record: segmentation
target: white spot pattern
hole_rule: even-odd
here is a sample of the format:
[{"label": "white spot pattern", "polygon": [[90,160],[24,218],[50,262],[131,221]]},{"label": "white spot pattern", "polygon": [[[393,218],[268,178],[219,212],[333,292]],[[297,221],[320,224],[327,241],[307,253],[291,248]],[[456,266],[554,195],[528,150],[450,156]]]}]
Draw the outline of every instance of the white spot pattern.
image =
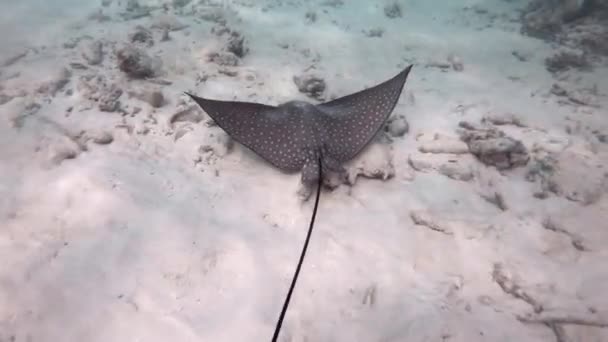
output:
[{"label": "white spot pattern", "polygon": [[389,80],[370,88],[317,106],[301,101],[291,101],[276,107],[255,103],[209,100],[189,94],[197,104],[211,116],[218,125],[237,141],[246,146],[278,168],[287,171],[295,171],[302,170],[302,180],[308,183],[317,179],[319,156],[323,157],[323,164],[334,168],[356,156],[382,127],[384,123],[396,105],[410,70],[411,66]]}]

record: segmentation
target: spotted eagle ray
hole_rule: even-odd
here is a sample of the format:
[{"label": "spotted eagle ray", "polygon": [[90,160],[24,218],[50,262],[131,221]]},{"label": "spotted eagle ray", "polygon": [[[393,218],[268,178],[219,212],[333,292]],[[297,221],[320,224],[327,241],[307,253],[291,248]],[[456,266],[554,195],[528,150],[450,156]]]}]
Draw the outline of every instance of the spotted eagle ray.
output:
[{"label": "spotted eagle ray", "polygon": [[271,341],[276,342],[308,247],[314,224],[320,196],[323,175],[328,171],[342,172],[344,163],[352,159],[362,151],[382,128],[397,104],[410,71],[412,64],[391,79],[372,87],[317,105],[302,101],[290,101],[277,106],[248,102],[211,100],[186,93],[231,137],[279,169],[289,172],[302,171],[301,181],[306,187],[317,181],[317,193],[309,228],[295,272]]},{"label": "spotted eagle ray", "polygon": [[304,101],[290,101],[277,106],[248,102],[214,100],[203,98],[187,93],[224,131],[236,141],[245,146],[277,168],[287,172],[301,171],[302,184],[309,186],[316,182],[321,167],[324,174],[328,171],[342,172],[344,163],[354,158],[373,138],[383,126],[397,104],[412,64],[391,79],[367,89],[320,104],[315,105]]}]

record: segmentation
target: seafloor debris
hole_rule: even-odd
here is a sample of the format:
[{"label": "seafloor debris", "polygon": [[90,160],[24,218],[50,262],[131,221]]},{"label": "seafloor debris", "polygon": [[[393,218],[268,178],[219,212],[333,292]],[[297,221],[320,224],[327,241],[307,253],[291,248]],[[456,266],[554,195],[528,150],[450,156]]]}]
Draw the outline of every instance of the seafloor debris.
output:
[{"label": "seafloor debris", "polygon": [[169,124],[172,128],[175,123],[180,122],[185,122],[198,123],[204,119],[205,117],[202,112],[198,110],[198,106],[192,105],[187,106],[185,105],[181,105],[176,113],[170,116],[169,120]]},{"label": "seafloor debris", "polygon": [[520,117],[513,113],[496,113],[492,112],[487,114],[482,118],[481,122],[485,124],[486,123],[499,126],[506,125],[512,125],[518,127],[527,127]]},{"label": "seafloor debris", "polygon": [[129,42],[136,44],[141,44],[142,46],[151,47],[154,43],[153,35],[151,31],[144,27],[140,25],[135,27],[134,31],[129,34]]},{"label": "seafloor debris", "polygon": [[362,30],[363,34],[367,36],[368,37],[378,37],[378,38],[382,37],[384,33],[384,29],[380,27],[376,27],[368,30]]},{"label": "seafloor debris", "polygon": [[125,12],[123,12],[119,15],[125,20],[132,20],[139,19],[145,17],[150,16],[153,9],[153,7],[148,6],[140,4],[138,0],[128,0],[126,3]]},{"label": "seafloor debris", "polygon": [[532,36],[545,39],[553,36],[558,33],[562,26],[584,16],[588,13],[589,5],[592,1],[566,0],[551,1],[541,0],[534,0],[529,3],[527,8],[522,13],[522,32]]},{"label": "seafloor debris", "polygon": [[583,106],[598,107],[598,90],[596,86],[589,88],[577,89],[573,90],[569,89],[566,89],[565,85],[557,83],[554,83],[550,89],[550,93],[563,98],[563,100],[559,100],[559,104],[581,105]]},{"label": "seafloor debris", "polygon": [[409,129],[409,125],[404,115],[399,114],[397,115],[393,115],[389,118],[385,127],[385,131],[386,131],[393,137],[402,137],[407,133]]},{"label": "seafloor debris", "polygon": [[467,182],[473,180],[474,176],[471,166],[467,162],[456,159],[451,159],[446,162],[439,165],[437,170],[439,174],[441,174],[451,179]]},{"label": "seafloor debris", "polygon": [[464,65],[460,57],[452,53],[450,53],[445,60],[437,60],[433,59],[428,61],[425,66],[430,67],[437,68],[443,71],[447,71],[451,69],[455,71],[464,71]]},{"label": "seafloor debris", "polygon": [[321,100],[324,92],[326,88],[326,84],[324,80],[320,77],[315,75],[309,74],[303,74],[305,75],[295,76],[294,75],[293,80],[297,87],[299,91],[313,98]]},{"label": "seafloor debris", "polygon": [[145,88],[139,91],[133,91],[129,92],[129,95],[139,99],[150,104],[152,107],[157,108],[162,107],[165,103],[166,100],[162,91],[160,88]]},{"label": "seafloor debris", "polygon": [[540,191],[536,192],[534,197],[545,198],[550,192],[576,202],[587,205],[597,202],[608,187],[608,174],[604,169],[601,162],[591,152],[571,147],[559,152],[546,151],[539,146],[534,151],[534,156],[527,172],[526,179],[533,182],[538,181],[540,185]]},{"label": "seafloor debris", "polygon": [[447,60],[450,64],[453,70],[458,71],[463,71],[464,69],[464,65],[461,58],[458,56],[454,54],[449,54],[447,58]]},{"label": "seafloor debris", "polygon": [[123,93],[122,89],[114,83],[108,83],[103,76],[86,75],[79,78],[77,86],[77,90],[81,93],[84,98],[97,103],[99,110],[105,112],[112,112],[120,110],[120,98]]},{"label": "seafloor debris", "polygon": [[189,26],[180,21],[176,16],[167,14],[163,14],[154,18],[150,28],[156,29],[172,31],[176,31],[183,30]]},{"label": "seafloor debris", "polygon": [[207,134],[207,135],[203,144],[198,148],[198,153],[201,157],[201,161],[203,161],[207,164],[211,164],[215,163],[218,159],[223,157],[230,153],[233,149],[234,143],[233,139],[228,135],[222,132],[212,131]]},{"label": "seafloor debris", "polygon": [[324,0],[320,5],[324,6],[333,7],[335,8],[340,7],[344,5],[344,1],[342,0]]},{"label": "seafloor debris", "polygon": [[107,131],[97,131],[88,135],[88,136],[94,143],[102,145],[110,144],[114,139],[111,133]]},{"label": "seafloor debris", "polygon": [[460,124],[465,130],[461,130],[461,139],[468,145],[469,151],[485,164],[494,166],[498,169],[507,169],[526,165],[529,159],[529,155],[526,148],[522,142],[508,136],[503,132],[494,128],[480,129],[482,128],[473,129],[470,125]]},{"label": "seafloor debris", "polygon": [[81,52],[82,56],[89,65],[98,65],[102,63],[103,59],[103,46],[102,42],[98,40],[93,40],[95,41],[88,42],[84,45]]},{"label": "seafloor debris", "polygon": [[366,152],[361,154],[349,163],[346,167],[347,176],[345,180],[348,185],[354,185],[358,177],[361,176],[367,178],[386,180],[394,177],[395,173],[392,150],[391,146],[385,142],[377,142],[369,145]]},{"label": "seafloor debris", "polygon": [[223,66],[233,67],[239,65],[239,59],[234,53],[226,51],[215,51],[207,54],[208,61],[212,62],[218,65]]},{"label": "seafloor debris", "polygon": [[124,72],[129,76],[133,78],[147,78],[157,76],[160,72],[162,61],[158,58],[151,57],[142,49],[131,46],[125,46],[117,51],[116,54],[119,69]]},{"label": "seafloor debris", "polygon": [[176,8],[182,8],[186,6],[192,2],[192,0],[173,0],[172,3],[173,7]]},{"label": "seafloor debris", "polygon": [[247,54],[249,50],[245,43],[245,39],[240,33],[233,31],[228,39],[226,46],[226,50],[232,53],[239,58],[243,58]]},{"label": "seafloor debris", "polygon": [[311,24],[316,22],[317,18],[317,16],[316,12],[312,11],[307,11],[305,15],[305,20],[307,24]]},{"label": "seafloor debris", "polygon": [[442,233],[448,235],[453,235],[454,232],[451,226],[445,222],[442,222],[433,216],[430,212],[417,210],[410,212],[410,217],[412,221],[415,225],[423,226],[428,228],[431,230]]},{"label": "seafloor debris", "polygon": [[392,2],[387,4],[386,4],[384,8],[384,12],[385,16],[392,19],[400,17],[402,17],[402,12],[400,4],[396,2]]},{"label": "seafloor debris", "polygon": [[561,51],[552,56],[545,59],[545,64],[546,68],[549,72],[556,73],[566,71],[572,69],[582,70],[587,71],[591,69],[591,64],[588,57],[586,53],[582,52],[577,52]]},{"label": "seafloor debris", "polygon": [[[530,2],[527,8],[522,11],[522,33],[535,37],[557,43],[562,46],[578,51],[588,59],[590,63],[596,60],[595,56],[608,56],[608,0],[556,0],[552,1],[542,0],[535,0]],[[562,69],[566,66],[573,67],[586,63],[571,56],[559,56],[555,61],[548,60],[548,68],[555,70]]]},{"label": "seafloor debris", "polygon": [[109,87],[105,88],[102,94],[98,98],[98,106],[100,111],[107,112],[112,112],[120,110],[120,103],[119,99],[123,92],[116,84],[111,84]]},{"label": "seafloor debris", "polygon": [[451,137],[439,134],[434,134],[433,139],[425,142],[419,146],[418,150],[423,153],[442,154],[464,154],[469,153],[468,145],[464,142],[455,137]]}]

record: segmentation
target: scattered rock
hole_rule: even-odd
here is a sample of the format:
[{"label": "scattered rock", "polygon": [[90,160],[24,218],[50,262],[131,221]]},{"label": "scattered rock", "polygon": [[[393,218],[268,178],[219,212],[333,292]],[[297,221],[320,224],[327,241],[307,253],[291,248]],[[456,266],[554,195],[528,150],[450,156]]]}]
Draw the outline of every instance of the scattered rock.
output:
[{"label": "scattered rock", "polygon": [[434,164],[430,161],[424,158],[422,158],[418,155],[410,154],[408,157],[408,163],[415,171],[422,172],[428,172],[434,169]]},{"label": "scattered rock", "polygon": [[225,51],[221,51],[219,52],[212,52],[207,55],[208,61],[212,62],[221,66],[227,66],[231,67],[239,65],[239,59],[234,53]]},{"label": "scattered rock", "polygon": [[608,181],[608,173],[603,166],[601,161],[595,156],[588,152],[577,150],[571,147],[562,152],[557,156],[553,156],[556,163],[549,167],[548,179],[546,183],[549,191],[575,202],[579,202],[585,205],[595,203],[607,189]]},{"label": "scattered rock", "polygon": [[102,63],[103,59],[103,45],[101,41],[96,40],[84,45],[82,52],[82,56],[89,65],[98,65]]},{"label": "scattered rock", "polygon": [[234,145],[233,140],[226,134],[222,132],[209,132],[206,138],[206,142],[199,147],[198,151],[201,156],[203,161],[207,164],[213,164],[216,160],[225,156],[230,153]]},{"label": "scattered rock", "polygon": [[467,144],[462,141],[455,138],[443,136],[444,135],[435,134],[432,140],[424,142],[418,149],[421,153],[444,154],[465,154],[469,153],[469,149]]},{"label": "scattered rock", "polygon": [[451,66],[453,70],[458,71],[460,71],[459,72],[464,70],[464,66],[462,61],[461,58],[453,54],[450,54],[447,58],[447,59]]},{"label": "scattered rock", "polygon": [[87,75],[81,76],[77,85],[77,89],[81,94],[85,98],[96,103],[101,111],[106,112],[113,112],[120,109],[120,104],[119,99],[123,92],[115,83],[108,84],[102,75],[92,75]]},{"label": "scattered rock", "polygon": [[393,162],[392,150],[389,144],[382,142],[377,142],[369,145],[366,150],[348,164],[346,168],[347,177],[346,178],[347,185],[354,185],[358,177],[361,176],[368,178],[386,180],[394,177],[395,173]]},{"label": "scattered rock", "polygon": [[310,24],[315,23],[317,19],[317,15],[316,12],[312,11],[307,11],[305,15],[305,19],[306,23]]},{"label": "scattered rock", "polygon": [[109,144],[113,142],[113,137],[111,133],[106,131],[100,131],[93,133],[90,137],[90,138],[93,142],[97,144],[104,145]]},{"label": "scattered rock", "polygon": [[218,71],[219,74],[221,74],[225,75],[229,77],[234,77],[238,76],[238,72],[239,71],[226,68],[220,68]]},{"label": "scattered rock", "polygon": [[450,225],[435,218],[429,212],[425,211],[410,211],[410,217],[415,225],[423,226],[435,231],[448,235],[453,235],[454,231]]},{"label": "scattered rock", "polygon": [[245,45],[245,40],[243,36],[236,32],[232,32],[228,41],[226,48],[226,50],[232,53],[239,58],[243,58],[247,54],[249,50]]},{"label": "scattered rock", "polygon": [[149,47],[153,46],[154,42],[153,35],[151,31],[140,25],[138,25],[133,32],[129,34],[129,40],[131,43],[140,44],[144,46]]},{"label": "scattered rock", "polygon": [[153,108],[158,108],[162,107],[165,103],[165,99],[162,90],[154,88],[155,89],[146,88],[138,92],[130,92],[129,95],[139,99],[150,104]]},{"label": "scattered rock", "polygon": [[130,77],[139,79],[153,77],[159,75],[162,64],[161,59],[150,57],[144,50],[130,46],[127,46],[117,51],[116,55],[118,63],[119,69],[124,72]]},{"label": "scattered rock", "polygon": [[493,193],[489,194],[481,194],[481,197],[489,203],[493,204],[495,206],[502,211],[507,211],[508,207],[505,201],[504,197],[500,192],[494,191]]},{"label": "scattered rock", "polygon": [[[599,142],[604,143],[608,143],[608,134],[602,132],[598,130],[593,130],[592,133],[596,138]],[[1,103],[2,105],[2,100],[0,100],[0,105]],[[0,95],[0,99],[2,98],[2,95]]]},{"label": "scattered rock", "polygon": [[146,90],[142,95],[142,99],[148,103],[153,107],[156,108],[162,107],[165,103],[165,99],[163,94],[161,90]]},{"label": "scattered rock", "polygon": [[172,3],[173,7],[176,8],[182,8],[186,6],[191,3],[192,0],[173,0]]},{"label": "scattered rock", "polygon": [[152,28],[164,30],[174,31],[183,30],[189,26],[180,22],[178,18],[172,15],[163,14],[156,17],[151,25]]},{"label": "scattered rock", "polygon": [[482,124],[491,124],[499,126],[504,125],[511,125],[523,128],[528,127],[521,120],[519,117],[512,113],[503,113],[499,114],[493,113],[487,113],[482,119]]},{"label": "scattered rock", "polygon": [[150,131],[150,129],[146,123],[142,121],[136,121],[134,125],[134,132],[139,135],[147,135]]},{"label": "scattered rock", "polygon": [[76,62],[71,62],[70,65],[71,68],[77,70],[87,70],[88,68],[87,66],[82,63]]},{"label": "scattered rock", "polygon": [[398,2],[394,2],[387,4],[384,8],[384,12],[385,16],[392,19],[400,17],[402,17],[402,12],[401,7]]},{"label": "scattered rock", "polygon": [[105,14],[102,9],[98,9],[86,17],[89,19],[89,20],[99,22],[107,22],[111,20],[111,17]]},{"label": "scattered rock", "polygon": [[163,42],[171,40],[170,33],[169,35],[169,30],[163,30],[161,36],[160,41]]},{"label": "scattered rock", "polygon": [[379,27],[378,27],[367,30],[363,30],[362,32],[368,37],[382,37],[384,33],[384,29]]},{"label": "scattered rock", "polygon": [[403,115],[394,115],[389,118],[385,127],[385,131],[386,131],[393,137],[402,137],[407,133],[409,129],[409,125],[406,119]]},{"label": "scattered rock", "polygon": [[103,94],[99,99],[99,104],[98,106],[101,112],[112,112],[116,111],[120,109],[120,103],[119,99],[123,92],[122,90],[113,84],[108,91]]},{"label": "scattered rock", "polygon": [[441,70],[442,71],[448,71],[453,66],[448,61],[444,61],[430,60],[432,61],[428,61],[425,65],[427,67],[437,68]]},{"label": "scattered rock", "polygon": [[552,73],[557,73],[566,71],[571,69],[587,71],[591,70],[591,65],[588,59],[586,54],[583,52],[569,52],[563,51],[545,59],[545,65],[547,70]]},{"label": "scattered rock", "polygon": [[532,56],[530,53],[523,52],[521,51],[515,50],[511,52],[512,55],[519,60],[519,61],[524,62],[528,61]]},{"label": "scattered rock", "polygon": [[469,151],[485,164],[494,166],[498,169],[502,170],[526,165],[529,159],[529,155],[524,145],[519,141],[509,137],[503,132],[493,128],[488,129],[466,129],[461,132],[461,139],[468,145]]},{"label": "scattered rock", "polygon": [[568,101],[560,101],[560,103],[565,104],[570,104],[586,106],[594,107],[598,107],[598,99],[597,101],[598,92],[597,87],[590,88],[584,89],[570,90],[561,85],[555,82],[550,89],[550,93],[557,96],[565,98]]},{"label": "scattered rock", "polygon": [[441,174],[451,179],[467,182],[473,179],[474,175],[472,170],[470,166],[465,163],[463,163],[456,159],[452,159],[447,162],[440,165],[437,171]]},{"label": "scattered rock", "polygon": [[344,1],[342,0],[326,0],[321,3],[322,6],[334,7],[335,8],[340,7],[344,5]]},{"label": "scattered rock", "polygon": [[49,161],[54,165],[59,165],[63,161],[67,159],[73,159],[77,157],[80,152],[80,150],[77,146],[64,144],[59,144],[55,145],[52,145],[49,150]]},{"label": "scattered rock", "polygon": [[180,122],[184,122],[199,123],[204,119],[204,115],[198,110],[198,106],[192,105],[187,107],[180,110],[171,116],[169,120],[169,125],[173,128],[175,123]]},{"label": "scattered rock", "polygon": [[531,36],[543,39],[549,39],[554,37],[560,30],[563,25],[585,15],[589,1],[568,0],[552,1],[533,0],[529,3],[527,8],[523,11],[521,19],[523,23],[522,28],[522,32]]},{"label": "scattered rock", "polygon": [[[411,153],[408,157],[408,163],[414,171],[426,173],[433,171],[454,180],[463,181],[467,182],[475,178],[475,174],[473,172],[476,161],[473,156],[469,155],[467,150],[467,155],[461,155],[437,153]],[[441,147],[436,150],[432,150],[435,152],[444,150]]]},{"label": "scattered rock", "polygon": [[132,20],[139,19],[145,17],[150,16],[153,9],[153,7],[140,5],[137,0],[128,0],[126,6],[126,11],[119,15],[125,20]]},{"label": "scattered rock", "polygon": [[293,80],[297,87],[300,92],[305,94],[313,98],[318,99],[322,99],[323,94],[326,88],[326,84],[324,80],[317,76],[309,74],[298,76],[294,76]]},{"label": "scattered rock", "polygon": [[[211,8],[206,8],[202,11],[198,13],[199,18],[203,20],[213,22],[221,25],[225,25],[227,21],[225,17],[226,13],[220,8],[216,7],[209,7]],[[213,28],[212,31],[213,33]]]}]

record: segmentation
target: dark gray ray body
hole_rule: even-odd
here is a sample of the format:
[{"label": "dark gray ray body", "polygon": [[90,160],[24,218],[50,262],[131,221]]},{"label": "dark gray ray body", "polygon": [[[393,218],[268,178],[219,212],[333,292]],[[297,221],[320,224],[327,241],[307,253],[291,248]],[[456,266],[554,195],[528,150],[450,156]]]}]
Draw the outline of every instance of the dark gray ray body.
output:
[{"label": "dark gray ray body", "polygon": [[319,157],[325,170],[339,171],[342,164],[355,157],[372,139],[382,127],[396,105],[412,66],[410,66],[389,80],[375,86],[322,104],[316,105],[301,101],[291,101],[275,107],[256,103],[246,102],[209,100],[188,94],[213,120],[235,140],[244,145],[279,169],[289,172],[302,171],[302,182],[309,185],[317,179]]}]

